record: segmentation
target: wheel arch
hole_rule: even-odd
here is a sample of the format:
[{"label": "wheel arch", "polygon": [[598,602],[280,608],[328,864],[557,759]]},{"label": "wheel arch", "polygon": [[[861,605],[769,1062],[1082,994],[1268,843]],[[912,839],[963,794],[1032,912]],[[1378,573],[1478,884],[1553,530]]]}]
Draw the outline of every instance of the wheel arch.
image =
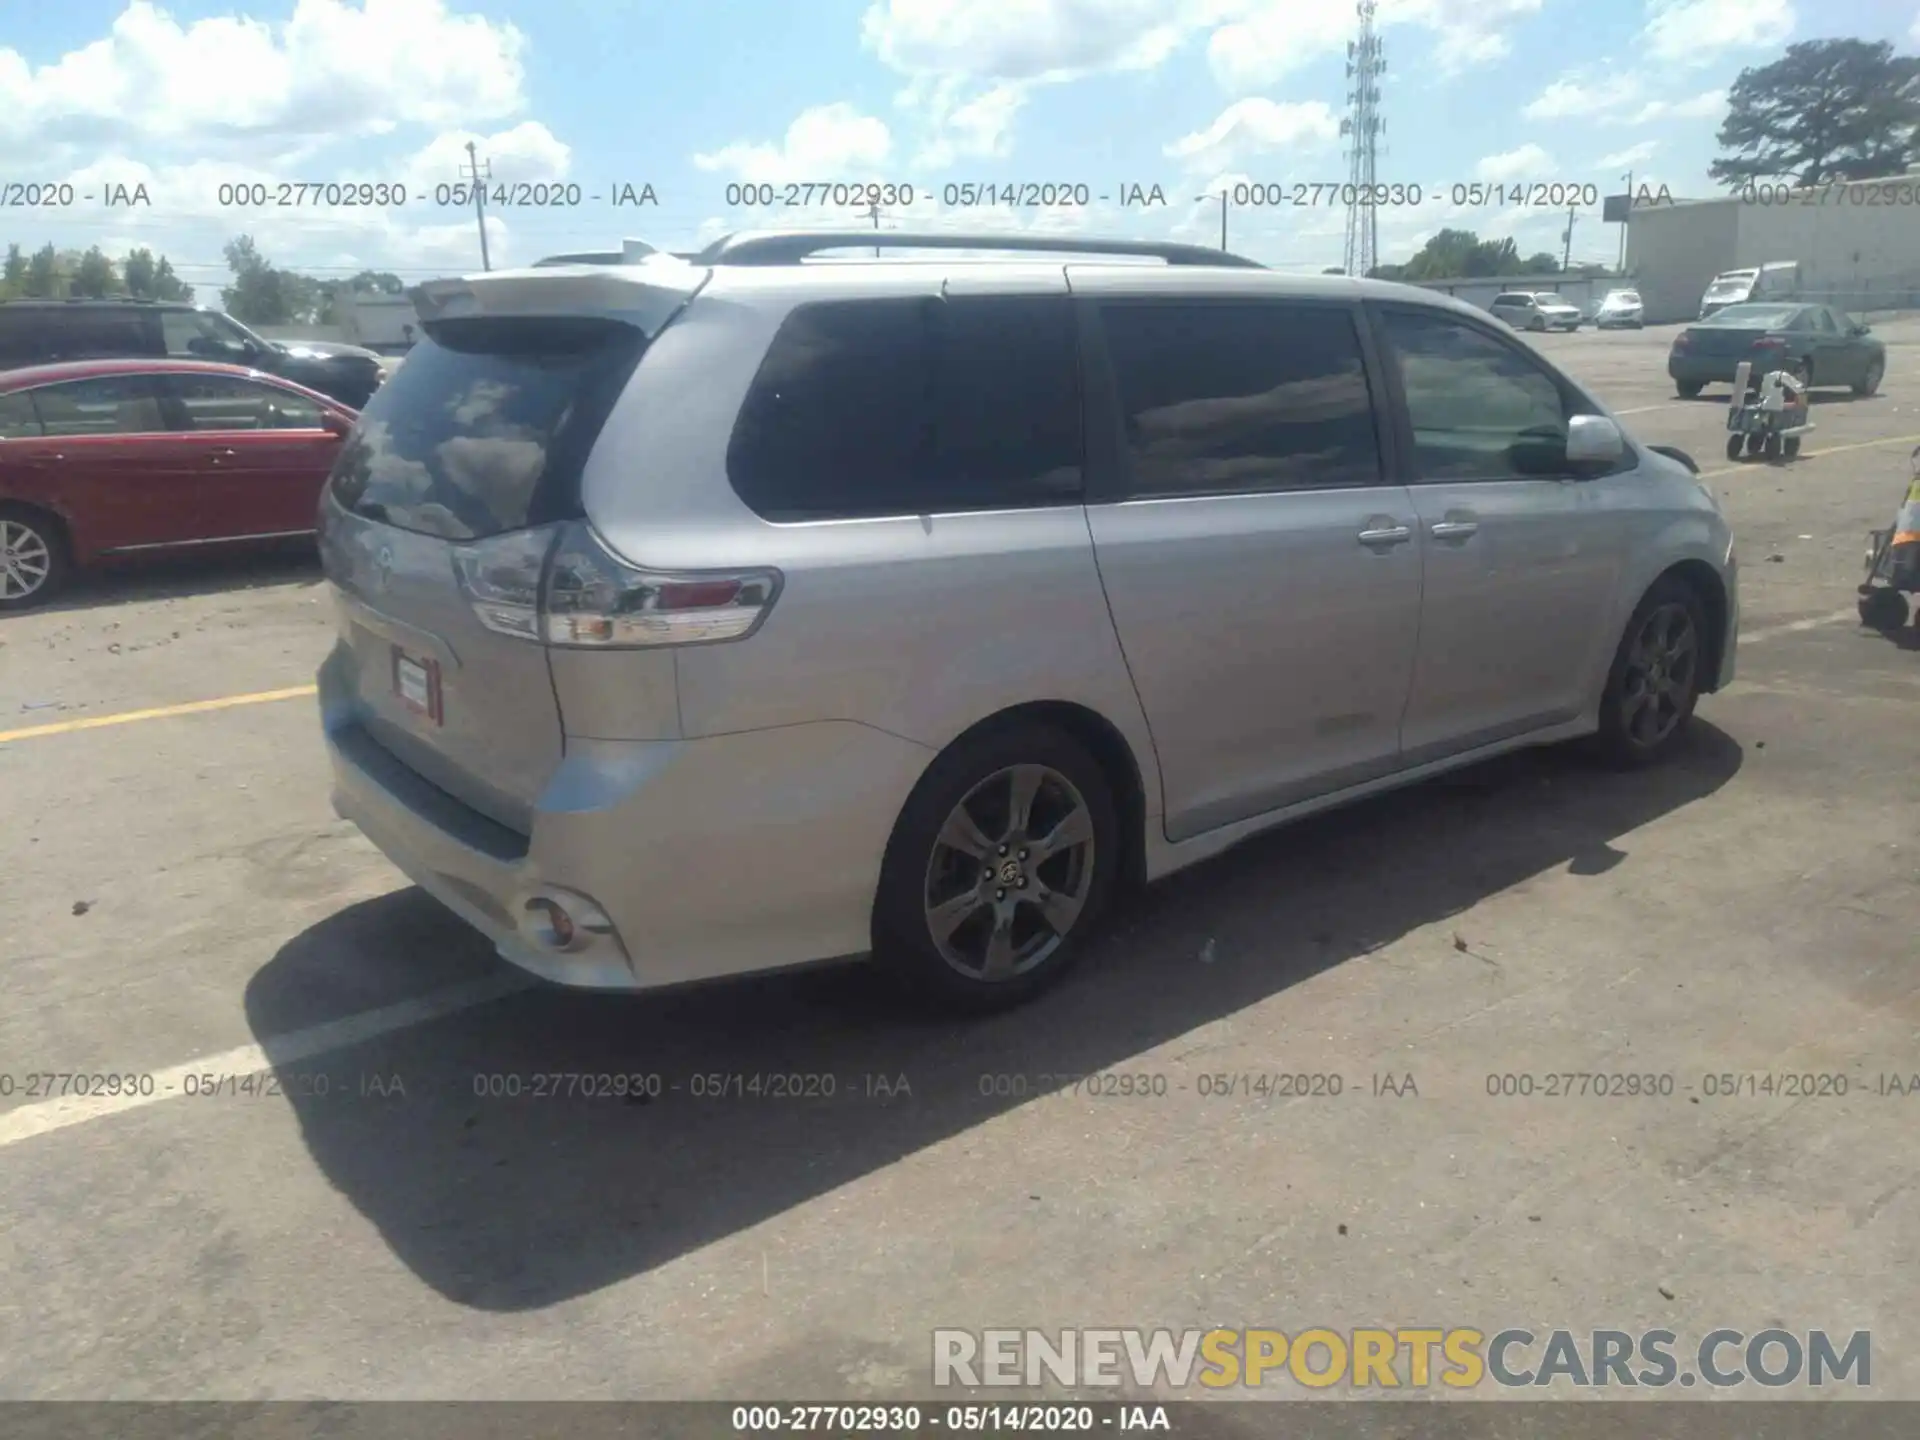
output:
[{"label": "wheel arch", "polygon": [[1655,577],[1640,598],[1664,581],[1675,581],[1684,585],[1695,594],[1706,614],[1708,633],[1704,638],[1706,665],[1700,687],[1701,693],[1712,693],[1719,688],[1723,665],[1729,603],[1723,579],[1706,561],[1689,557],[1672,564]]},{"label": "wheel arch", "polygon": [[76,534],[69,517],[51,505],[33,500],[14,498],[0,493],[0,512],[25,512],[30,515],[43,518],[50,523],[55,533],[55,537],[62,546],[68,563],[78,565],[82,559]]},{"label": "wheel arch", "polygon": [[1024,723],[1046,724],[1067,734],[1087,749],[1111,787],[1123,837],[1120,879],[1130,887],[1143,883],[1146,872],[1147,781],[1134,750],[1119,728],[1105,716],[1082,703],[1060,700],[1037,700],[1009,706],[977,721],[940,748],[902,802],[886,847],[890,857],[900,840],[900,825],[913,798],[936,762],[942,757],[990,732]]}]

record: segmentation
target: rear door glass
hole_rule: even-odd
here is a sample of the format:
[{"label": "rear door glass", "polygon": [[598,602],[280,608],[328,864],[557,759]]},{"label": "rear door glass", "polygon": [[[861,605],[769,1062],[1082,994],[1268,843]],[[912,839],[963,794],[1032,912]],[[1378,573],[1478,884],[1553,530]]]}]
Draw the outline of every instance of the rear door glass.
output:
[{"label": "rear door glass", "polygon": [[424,337],[366,406],[333,471],[332,495],[344,508],[365,518],[454,541],[464,541],[581,516],[580,475],[593,444],[646,346],[645,336],[630,325],[589,317],[459,319],[428,323]]},{"label": "rear door glass", "polygon": [[1074,321],[1066,296],[968,296],[822,303],[800,307],[783,324],[744,402],[730,444],[727,469],[737,495],[762,518],[779,521],[933,514],[1077,503],[1081,492],[1081,428]]}]

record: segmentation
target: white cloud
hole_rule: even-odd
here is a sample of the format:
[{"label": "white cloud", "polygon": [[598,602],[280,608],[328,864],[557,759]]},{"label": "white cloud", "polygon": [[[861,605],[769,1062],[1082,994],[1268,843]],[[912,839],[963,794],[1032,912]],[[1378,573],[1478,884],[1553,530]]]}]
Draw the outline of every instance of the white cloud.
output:
[{"label": "white cloud", "polygon": [[1798,21],[1791,0],[1649,0],[1649,19],[1640,36],[1647,56],[1657,62],[1697,63],[1715,58],[1717,52],[1734,48],[1775,49],[1787,41]]},{"label": "white cloud", "polygon": [[791,123],[779,144],[736,142],[711,153],[695,154],[694,163],[702,170],[727,173],[748,182],[827,181],[856,178],[873,173],[886,162],[892,151],[892,136],[884,121],[860,113],[852,105],[842,102],[806,109]]},{"label": "white cloud", "polygon": [[1207,43],[1208,60],[1216,78],[1230,92],[1242,94],[1258,90],[1325,57],[1341,52],[1357,29],[1352,0],[1294,0],[1290,5],[1268,4],[1256,7],[1251,15],[1215,29]]},{"label": "white cloud", "polygon": [[1920,46],[1920,12],[1917,12],[1912,26],[1908,33],[1909,40],[1916,46]]},{"label": "white cloud", "polygon": [[1149,69],[1159,64],[1196,29],[1241,7],[1230,0],[876,0],[863,16],[863,40],[887,65],[908,74],[935,73],[997,80],[1038,81],[1116,69]]},{"label": "white cloud", "polygon": [[961,76],[917,77],[895,100],[921,130],[924,137],[913,165],[917,173],[944,169],[960,158],[996,158],[1010,151],[1013,122],[1029,97],[1031,86],[1017,82],[1002,82],[968,95],[971,83]]},{"label": "white cloud", "polygon": [[299,0],[289,21],[277,26],[241,17],[215,17],[182,24],[146,0],[131,0],[104,37],[37,68],[13,50],[0,49],[0,142],[45,156],[96,154],[106,147],[265,157],[311,146],[314,137],[380,136],[405,125],[442,127],[508,116],[524,108],[523,35],[511,25],[450,12],[443,0]]},{"label": "white cloud", "polygon": [[1650,159],[1660,148],[1659,142],[1645,141],[1601,158],[1597,165],[1601,168],[1611,170],[1629,168]]},{"label": "white cloud", "polygon": [[1640,124],[1664,118],[1706,119],[1719,117],[1727,105],[1727,92],[1723,90],[1712,90],[1683,101],[1673,102],[1657,100],[1647,102],[1634,112],[1627,123]]},{"label": "white cloud", "polygon": [[1192,133],[1165,147],[1165,153],[1197,171],[1212,171],[1230,168],[1247,156],[1279,150],[1292,152],[1338,139],[1339,120],[1329,106],[1322,102],[1282,103],[1260,98],[1247,98],[1230,104],[1205,130]]},{"label": "white cloud", "polygon": [[1484,157],[1476,164],[1475,173],[1477,179],[1499,183],[1525,180],[1551,171],[1554,165],[1553,157],[1538,144],[1529,143],[1510,151]]},{"label": "white cloud", "polygon": [[1552,82],[1521,110],[1523,117],[1532,120],[1564,119],[1596,116],[1616,111],[1639,100],[1642,92],[1638,78],[1630,73],[1587,80],[1568,76]]}]

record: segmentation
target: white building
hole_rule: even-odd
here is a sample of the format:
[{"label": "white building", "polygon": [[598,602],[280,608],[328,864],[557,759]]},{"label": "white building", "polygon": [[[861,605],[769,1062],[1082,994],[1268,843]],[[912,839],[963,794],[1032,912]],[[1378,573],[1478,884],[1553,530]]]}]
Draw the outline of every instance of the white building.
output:
[{"label": "white building", "polygon": [[1628,221],[1627,269],[1643,299],[1648,323],[1693,320],[1708,282],[1724,271],[1786,261],[1799,262],[1803,295],[1855,312],[1920,308],[1920,166],[1903,177],[1802,190],[1758,185],[1751,196],[1636,205]]}]

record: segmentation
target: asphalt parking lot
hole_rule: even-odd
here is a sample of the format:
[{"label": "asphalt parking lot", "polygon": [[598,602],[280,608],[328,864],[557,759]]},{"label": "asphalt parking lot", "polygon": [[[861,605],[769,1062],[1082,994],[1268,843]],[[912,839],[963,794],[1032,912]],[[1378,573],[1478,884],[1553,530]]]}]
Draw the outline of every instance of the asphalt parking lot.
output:
[{"label": "asphalt parking lot", "polygon": [[[1920,428],[1920,318],[1877,324],[1891,357],[1881,396],[1820,396],[1803,458],[1785,466],[1723,461],[1724,390],[1677,401],[1661,367],[1669,330],[1543,337],[1539,345],[1614,403],[1639,438],[1696,454],[1739,530],[1745,619],[1738,684],[1707,702],[1683,760],[1651,774],[1608,777],[1556,753],[1526,754],[1264,838],[1135,899],[1073,981],[1026,1011],[965,1027],[903,1017],[850,970],[621,1000],[527,988],[331,813],[308,686],[332,622],[312,565],[297,556],[94,583],[55,609],[0,620],[0,1071],[154,1075],[151,1097],[0,1103],[0,1397],[878,1398],[928,1396],[934,1327],[1437,1325],[1871,1330],[1874,1395],[1920,1399],[1920,1096],[1879,1094],[1884,1077],[1920,1074],[1919,647],[1863,631],[1852,616],[1865,532],[1890,520]],[[1671,1074],[1674,1093],[1650,1098],[1491,1098],[1487,1076],[1546,1072]],[[485,1097],[488,1075],[659,1074],[653,1102]],[[698,1076],[832,1075],[832,1099],[698,1098]],[[1339,1075],[1339,1097],[1202,1096],[1202,1075]],[[1846,1075],[1846,1096],[1703,1095],[1703,1076]],[[1150,1078],[1145,1097],[1087,1096],[1049,1078],[1111,1071]],[[281,1084],[186,1094],[274,1060]]]}]

